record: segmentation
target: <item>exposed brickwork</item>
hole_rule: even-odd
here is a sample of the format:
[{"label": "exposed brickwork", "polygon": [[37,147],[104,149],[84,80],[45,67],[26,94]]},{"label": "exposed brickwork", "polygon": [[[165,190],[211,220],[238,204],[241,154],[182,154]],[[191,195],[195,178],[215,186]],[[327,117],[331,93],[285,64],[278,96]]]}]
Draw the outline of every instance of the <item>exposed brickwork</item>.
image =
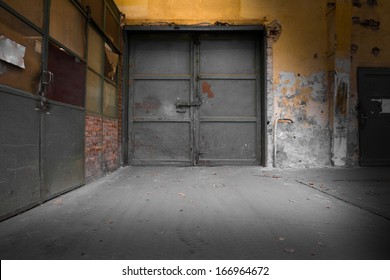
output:
[{"label": "exposed brickwork", "polygon": [[120,139],[118,139],[118,122],[116,119],[104,118],[98,115],[93,115],[88,113],[86,117],[85,144],[85,173],[86,181],[89,182],[102,176],[108,172],[112,172],[120,166],[119,161],[119,144]]},{"label": "exposed brickwork", "polygon": [[103,151],[102,149],[103,159],[102,166],[103,172],[109,172],[113,171],[119,167],[118,134],[118,120],[105,118],[103,120]]},{"label": "exposed brickwork", "polygon": [[103,136],[103,128],[102,117],[94,115],[88,114],[86,116],[85,141],[85,176],[87,181],[90,181],[103,175],[102,167],[102,158]]}]

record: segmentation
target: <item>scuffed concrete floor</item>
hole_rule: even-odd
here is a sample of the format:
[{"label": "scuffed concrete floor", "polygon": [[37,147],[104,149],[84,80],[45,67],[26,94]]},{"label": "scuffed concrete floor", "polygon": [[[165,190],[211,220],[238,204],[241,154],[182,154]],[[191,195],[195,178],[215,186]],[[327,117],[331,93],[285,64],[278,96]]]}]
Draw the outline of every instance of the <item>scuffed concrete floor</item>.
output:
[{"label": "scuffed concrete floor", "polygon": [[61,196],[38,207],[0,223],[0,259],[305,259],[390,259],[390,172],[389,168],[318,169],[282,170],[250,167],[126,167],[95,182]]}]

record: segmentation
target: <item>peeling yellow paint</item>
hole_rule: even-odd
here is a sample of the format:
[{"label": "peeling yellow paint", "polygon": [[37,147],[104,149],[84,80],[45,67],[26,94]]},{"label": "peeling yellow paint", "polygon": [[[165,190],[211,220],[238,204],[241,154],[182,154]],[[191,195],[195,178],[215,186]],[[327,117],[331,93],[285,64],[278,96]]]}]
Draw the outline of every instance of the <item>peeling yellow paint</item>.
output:
[{"label": "peeling yellow paint", "polygon": [[148,8],[148,4],[149,0],[136,0],[128,1],[120,0],[116,0],[116,4],[120,7],[121,11],[125,14],[127,18],[147,18],[149,15]]},{"label": "peeling yellow paint", "polygon": [[[132,25],[169,22],[179,24],[213,24],[217,21],[240,25],[265,24],[277,18],[282,25],[282,34],[279,39],[273,46],[274,59],[273,61],[274,75],[282,71],[299,73],[308,76],[316,72],[326,70],[326,49],[327,45],[326,30],[326,0],[307,1],[265,0],[114,0],[118,6],[126,15],[126,23]],[[319,55],[314,58],[314,54]]]}]

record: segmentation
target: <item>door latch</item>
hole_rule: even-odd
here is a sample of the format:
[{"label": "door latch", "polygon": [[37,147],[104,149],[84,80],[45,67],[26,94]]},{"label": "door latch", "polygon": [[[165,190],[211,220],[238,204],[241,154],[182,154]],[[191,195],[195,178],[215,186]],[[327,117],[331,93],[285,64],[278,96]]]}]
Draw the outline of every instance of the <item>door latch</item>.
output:
[{"label": "door latch", "polygon": [[43,71],[42,74],[42,84],[47,85],[48,85],[54,82],[54,74],[52,72],[48,71]]},{"label": "door latch", "polygon": [[201,102],[197,101],[195,102],[186,102],[188,103],[182,102],[176,102],[175,104],[176,108],[190,107],[194,107],[202,105],[201,104]]}]

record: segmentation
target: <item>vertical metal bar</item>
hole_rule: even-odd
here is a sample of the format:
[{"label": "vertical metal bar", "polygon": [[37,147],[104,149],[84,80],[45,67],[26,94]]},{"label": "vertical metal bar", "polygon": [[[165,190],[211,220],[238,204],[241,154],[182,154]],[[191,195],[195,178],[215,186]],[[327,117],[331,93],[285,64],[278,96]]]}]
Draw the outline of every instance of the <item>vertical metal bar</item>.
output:
[{"label": "vertical metal bar", "polygon": [[261,118],[262,110],[262,95],[263,93],[261,89],[261,65],[260,44],[259,39],[256,34],[254,38],[255,42],[255,66],[256,82],[255,86],[256,114],[256,151],[256,161],[261,162],[262,151],[263,141],[261,130],[262,130],[262,116]]},{"label": "vertical metal bar", "polygon": [[[190,73],[191,77],[190,84],[190,91],[189,104],[192,104],[194,102],[195,92],[195,72],[194,68],[196,64],[195,59],[195,50],[194,41],[190,39],[190,55],[191,59],[190,66]],[[196,164],[195,151],[195,119],[196,107],[189,107],[190,117],[190,155],[189,157],[192,162],[193,166],[194,165]]]},{"label": "vertical metal bar", "polygon": [[[84,111],[83,110],[84,118],[84,132],[86,131],[87,119],[87,110],[86,106],[87,100],[88,80],[88,68],[89,48],[89,43],[90,45],[89,38],[89,33],[90,29],[89,26],[91,19],[91,15],[89,12],[87,15],[87,19],[85,28],[86,40],[85,51],[84,56],[86,63],[86,74],[85,78],[84,95],[84,105],[83,103]],[[84,148],[83,157],[83,169],[84,179],[86,176],[86,163],[85,165],[86,159],[86,155],[85,150]],[[84,136],[82,140],[83,140],[83,146],[85,149],[86,143],[86,137]]]},{"label": "vertical metal bar", "polygon": [[48,54],[49,44],[50,16],[50,10],[51,0],[45,0],[44,11],[43,10],[44,15],[43,22],[43,38],[42,49],[43,47],[42,54],[42,70],[47,72],[48,68]]},{"label": "vertical metal bar", "polygon": [[129,142],[128,144],[129,136],[129,95],[129,76],[130,72],[129,68],[130,52],[129,36],[128,32],[124,32],[124,46],[123,67],[123,71],[122,76],[123,74],[122,87],[122,149],[122,153],[123,165],[129,165]]},{"label": "vertical metal bar", "polygon": [[267,45],[266,32],[262,31],[261,30],[260,34],[260,60],[261,58],[260,66],[260,83],[261,105],[261,144],[262,142],[261,149],[261,165],[265,167],[267,164],[267,145],[268,147],[267,138],[267,92]]},{"label": "vertical metal bar", "polygon": [[134,43],[134,38],[130,38],[131,34],[128,34],[128,41],[129,47],[128,62],[129,64],[127,68],[129,72],[128,73],[129,80],[127,84],[128,88],[128,101],[127,99],[128,107],[128,118],[127,116],[128,124],[128,130],[127,141],[129,146],[128,149],[128,161],[130,165],[133,159],[135,151],[134,152],[134,147],[133,142],[134,144],[133,121],[133,117],[134,111],[133,113],[134,95],[134,53],[135,55],[134,48],[135,48]]},{"label": "vertical metal bar", "polygon": [[[41,90],[40,94],[41,102],[45,102],[46,90],[46,86],[43,81],[44,79],[43,75],[48,71],[48,59],[50,31],[50,12],[51,0],[45,0],[44,7],[43,27],[42,50],[42,71],[41,76],[42,74],[41,83]],[[43,167],[44,163],[44,135],[45,137],[44,124],[45,118],[47,117],[43,110],[40,117],[40,128],[39,151],[39,163],[40,185],[40,192],[41,202],[45,201],[45,180]]]},{"label": "vertical metal bar", "polygon": [[[192,78],[193,82],[194,94],[195,97],[200,99],[199,102],[201,101],[199,93],[200,86],[199,88],[200,79],[199,81],[200,69],[200,44],[199,35],[196,35],[192,42],[193,50],[193,70],[194,72]],[[193,158],[193,165],[197,165],[199,160],[200,146],[199,147],[200,133],[200,125],[199,121],[200,113],[200,106],[195,106],[191,108],[193,108],[194,112],[193,116],[194,130],[194,135]]]}]

